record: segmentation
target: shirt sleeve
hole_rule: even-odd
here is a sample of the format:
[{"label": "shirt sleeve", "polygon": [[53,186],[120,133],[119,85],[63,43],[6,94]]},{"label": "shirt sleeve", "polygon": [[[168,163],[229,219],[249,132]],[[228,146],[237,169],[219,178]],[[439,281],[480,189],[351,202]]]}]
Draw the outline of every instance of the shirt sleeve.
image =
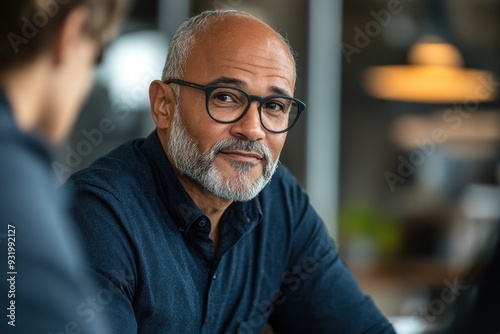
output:
[{"label": "shirt sleeve", "polygon": [[132,236],[125,226],[127,222],[125,215],[121,214],[123,205],[116,197],[103,188],[87,184],[69,184],[75,193],[75,200],[71,207],[71,213],[75,222],[77,231],[89,263],[86,267],[95,284],[95,291],[85,305],[82,306],[76,311],[90,323],[95,318],[103,318],[114,333],[129,334],[138,332],[138,327],[133,308],[133,300],[137,279],[136,263],[134,257]]},{"label": "shirt sleeve", "polygon": [[322,221],[309,202],[308,197],[296,183],[294,189],[286,196],[291,196],[290,201],[294,204],[295,220],[293,228],[290,262],[289,267],[284,276],[279,294],[275,300],[275,310],[268,320],[276,334],[285,333],[322,333],[355,334],[359,333],[374,334],[391,334],[395,332],[392,326],[376,307],[372,300],[361,292],[355,280],[338,255],[335,243],[331,238]]}]

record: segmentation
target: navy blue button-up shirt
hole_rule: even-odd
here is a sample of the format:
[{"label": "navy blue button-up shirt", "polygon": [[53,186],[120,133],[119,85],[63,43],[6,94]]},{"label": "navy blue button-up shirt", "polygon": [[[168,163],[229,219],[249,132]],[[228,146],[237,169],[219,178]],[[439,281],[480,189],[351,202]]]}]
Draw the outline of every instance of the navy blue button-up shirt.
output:
[{"label": "navy blue button-up shirt", "polygon": [[249,202],[232,202],[221,218],[220,244],[214,255],[214,244],[209,237],[211,226],[209,219],[197,206],[182,187],[168,161],[155,131],[147,138],[127,142],[86,169],[73,175],[67,184],[76,192],[76,200],[72,210],[91,261],[90,269],[101,285],[87,305],[79,310],[79,315],[88,323],[101,314],[107,316],[116,333],[261,333],[265,323],[271,324],[275,333],[394,333],[392,327],[377,309],[371,300],[360,292],[352,276],[342,263],[322,221],[312,207],[306,194],[285,168],[280,166],[270,182],[257,197]]}]

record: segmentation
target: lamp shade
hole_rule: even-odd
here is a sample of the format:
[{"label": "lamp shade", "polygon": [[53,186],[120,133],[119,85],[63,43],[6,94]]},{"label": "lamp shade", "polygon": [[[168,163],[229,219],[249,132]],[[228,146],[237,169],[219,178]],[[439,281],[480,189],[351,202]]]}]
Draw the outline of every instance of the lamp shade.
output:
[{"label": "lamp shade", "polygon": [[431,39],[418,42],[411,47],[408,56],[409,65],[396,65],[368,67],[363,74],[363,81],[364,87],[368,94],[377,98],[411,102],[436,103],[452,103],[468,101],[481,102],[487,102],[495,99],[497,93],[491,82],[492,73],[488,71],[464,68],[461,54],[453,45]]}]

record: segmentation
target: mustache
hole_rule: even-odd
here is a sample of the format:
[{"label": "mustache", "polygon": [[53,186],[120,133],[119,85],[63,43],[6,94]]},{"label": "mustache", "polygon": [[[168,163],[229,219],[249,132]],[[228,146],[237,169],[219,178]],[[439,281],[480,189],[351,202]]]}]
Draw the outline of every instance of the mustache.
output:
[{"label": "mustache", "polygon": [[231,139],[229,140],[223,140],[217,143],[212,147],[210,157],[214,158],[216,154],[223,150],[240,150],[252,152],[256,152],[262,155],[266,163],[272,162],[272,157],[270,152],[268,148],[262,143],[258,141],[248,141],[236,139]]}]

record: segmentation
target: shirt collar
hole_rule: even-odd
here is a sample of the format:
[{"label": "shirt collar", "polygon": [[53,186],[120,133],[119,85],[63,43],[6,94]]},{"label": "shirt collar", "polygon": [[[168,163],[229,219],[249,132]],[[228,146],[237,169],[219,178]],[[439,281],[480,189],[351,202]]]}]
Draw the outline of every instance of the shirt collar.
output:
[{"label": "shirt collar", "polygon": [[10,126],[15,124],[14,121],[11,107],[6,97],[2,91],[0,91],[0,110],[1,114],[5,114],[6,116],[6,120],[4,120],[5,122],[8,118],[9,123],[9,127]]},{"label": "shirt collar", "polygon": [[[152,164],[156,167],[153,172],[155,180],[160,183],[160,190],[163,202],[167,210],[174,220],[179,230],[182,234],[186,234],[191,226],[196,222],[205,217],[205,215],[187,193],[178,179],[166,155],[155,130],[146,139],[144,143],[144,148]],[[229,226],[225,226],[224,229],[229,228],[236,232],[235,234],[240,235],[251,229],[261,220],[262,214],[262,210],[258,197],[246,202],[235,202],[230,205],[224,214],[221,221],[227,221]]]},{"label": "shirt collar", "polygon": [[197,206],[187,193],[178,179],[171,165],[170,164],[159,139],[156,130],[146,138],[143,146],[151,163],[156,168],[153,168],[154,178],[157,183],[159,183],[160,194],[167,210],[174,220],[180,232],[184,234],[194,222],[205,215]]},{"label": "shirt collar", "polygon": [[38,157],[48,165],[52,162],[52,155],[49,144],[40,136],[36,133],[32,132],[27,133],[20,130],[15,120],[12,107],[7,97],[3,91],[0,91],[0,132],[3,142],[7,137],[10,141],[14,138],[31,150],[31,152],[38,155]]}]

